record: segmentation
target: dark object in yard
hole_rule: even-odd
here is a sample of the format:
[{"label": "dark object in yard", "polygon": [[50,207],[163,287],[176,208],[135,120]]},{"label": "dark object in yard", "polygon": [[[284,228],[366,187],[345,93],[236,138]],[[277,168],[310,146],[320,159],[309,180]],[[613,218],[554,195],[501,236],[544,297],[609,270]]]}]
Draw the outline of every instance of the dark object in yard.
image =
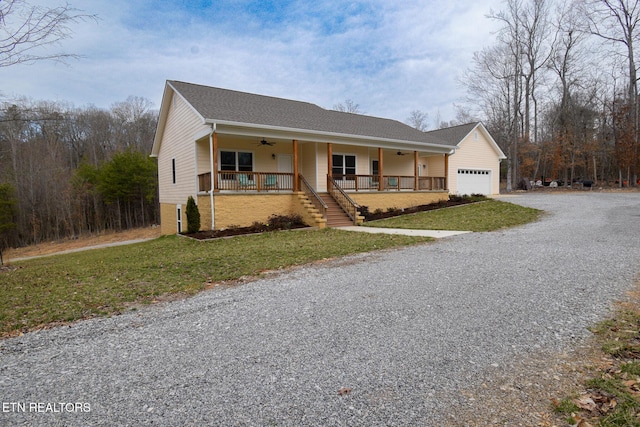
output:
[{"label": "dark object in yard", "polygon": [[593,184],[593,181],[589,180],[583,180],[582,183],[584,188],[591,188]]},{"label": "dark object in yard", "polygon": [[518,189],[527,191],[531,190],[531,186],[530,181],[524,178],[520,180],[520,181],[518,184]]}]

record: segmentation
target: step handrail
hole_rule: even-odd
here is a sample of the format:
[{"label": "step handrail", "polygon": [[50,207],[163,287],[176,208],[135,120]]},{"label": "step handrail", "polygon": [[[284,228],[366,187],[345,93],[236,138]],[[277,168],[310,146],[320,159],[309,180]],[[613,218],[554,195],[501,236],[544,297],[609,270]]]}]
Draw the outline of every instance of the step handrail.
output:
[{"label": "step handrail", "polygon": [[313,204],[321,213],[323,218],[327,219],[327,211],[328,207],[316,191],[311,186],[303,175],[299,175],[300,187],[304,193],[308,196],[310,200]]},{"label": "step handrail", "polygon": [[353,223],[357,225],[358,210],[360,206],[352,200],[346,192],[336,183],[334,179],[331,175],[327,175],[327,188],[330,194],[347,214]]}]

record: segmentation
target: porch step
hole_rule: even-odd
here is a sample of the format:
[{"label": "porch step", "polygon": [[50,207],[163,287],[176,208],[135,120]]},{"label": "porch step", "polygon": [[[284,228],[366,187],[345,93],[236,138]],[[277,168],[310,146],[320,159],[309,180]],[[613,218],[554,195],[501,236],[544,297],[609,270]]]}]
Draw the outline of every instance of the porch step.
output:
[{"label": "porch step", "polygon": [[311,218],[313,222],[313,225],[321,229],[326,227],[326,220],[319,211],[313,204],[309,199],[307,195],[302,192],[298,192],[297,195],[303,207]]},{"label": "porch step", "polygon": [[327,227],[353,226],[353,221],[349,217],[343,210],[329,193],[320,193],[319,195],[327,206]]}]

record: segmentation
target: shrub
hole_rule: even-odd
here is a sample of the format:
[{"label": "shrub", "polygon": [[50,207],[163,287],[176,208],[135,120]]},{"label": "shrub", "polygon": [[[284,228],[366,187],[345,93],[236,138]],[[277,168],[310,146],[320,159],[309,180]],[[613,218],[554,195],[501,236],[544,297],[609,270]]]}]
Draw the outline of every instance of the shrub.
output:
[{"label": "shrub", "polygon": [[290,229],[295,226],[300,226],[305,224],[300,215],[296,214],[289,215],[273,215],[268,219],[269,229],[285,230]]},{"label": "shrub", "polygon": [[187,202],[186,212],[187,222],[187,233],[197,233],[200,229],[200,215],[198,207],[195,202],[194,198],[190,195]]}]

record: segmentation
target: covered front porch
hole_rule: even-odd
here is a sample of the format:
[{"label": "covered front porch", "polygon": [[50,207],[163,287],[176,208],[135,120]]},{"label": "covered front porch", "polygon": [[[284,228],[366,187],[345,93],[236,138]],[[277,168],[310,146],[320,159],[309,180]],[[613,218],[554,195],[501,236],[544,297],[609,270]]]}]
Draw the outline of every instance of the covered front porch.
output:
[{"label": "covered front porch", "polygon": [[215,133],[196,142],[197,164],[197,189],[199,193],[238,192],[297,192],[302,190],[305,182],[317,192],[327,192],[333,184],[346,192],[397,191],[448,191],[447,174],[449,153],[437,153],[426,151],[401,152],[396,149],[308,141],[268,139],[252,137],[222,136]]},{"label": "covered front porch", "polygon": [[[337,203],[353,224],[363,220],[359,215],[360,205],[372,209],[406,208],[448,198],[447,182],[448,152],[427,150],[399,151],[397,147],[379,147],[347,141],[343,143],[290,140],[272,135],[258,136],[213,133],[196,141],[196,181],[199,204],[210,206],[215,211],[211,218],[212,228],[267,220],[268,214],[252,205],[270,206],[274,209],[291,213],[300,211],[295,204],[302,204],[307,211],[307,217],[317,222],[330,217],[327,194]],[[278,200],[280,208],[276,209],[274,204]],[[228,209],[234,205],[233,213]]]}]

